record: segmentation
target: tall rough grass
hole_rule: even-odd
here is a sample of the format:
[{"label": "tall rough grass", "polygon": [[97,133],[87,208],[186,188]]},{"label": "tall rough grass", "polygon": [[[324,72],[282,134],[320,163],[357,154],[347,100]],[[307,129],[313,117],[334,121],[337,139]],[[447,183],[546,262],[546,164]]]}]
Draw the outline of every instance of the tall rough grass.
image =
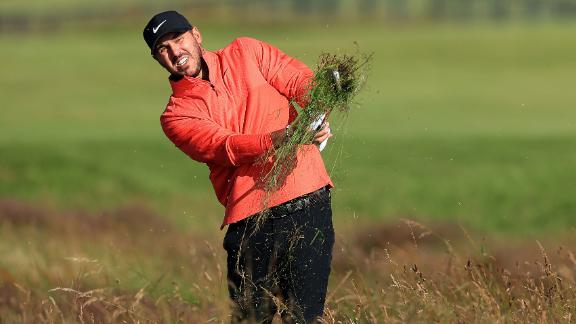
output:
[{"label": "tall rough grass", "polygon": [[[405,241],[399,245],[392,244],[384,238],[375,240],[387,243],[370,247],[352,246],[337,258],[345,258],[349,269],[336,285],[331,288],[324,322],[335,323],[342,321],[380,323],[432,322],[451,323],[571,323],[576,321],[576,259],[573,251],[560,246],[555,252],[556,265],[552,263],[549,254],[539,241],[525,241],[515,247],[508,242],[493,242],[491,248],[475,243],[465,232],[467,239],[463,241],[451,242],[450,238],[441,236],[418,223],[408,221],[411,228],[405,235]],[[466,244],[472,249],[462,249]],[[421,238],[426,241],[420,245]],[[375,234],[379,231],[369,230]]]},{"label": "tall rough grass", "polygon": [[[76,213],[47,213],[41,208],[29,208],[24,204],[0,202],[0,323],[172,323],[229,322],[229,309],[224,266],[225,258],[220,239],[194,232],[184,232],[165,223],[160,216],[140,208],[129,208],[98,214]],[[334,252],[332,275],[323,323],[404,323],[408,322],[477,323],[512,322],[551,323],[576,321],[576,263],[574,237],[554,241],[516,240],[494,238],[474,239],[480,236],[450,224],[429,226],[407,220],[397,224],[357,224],[353,227],[336,225],[339,234]]]}]

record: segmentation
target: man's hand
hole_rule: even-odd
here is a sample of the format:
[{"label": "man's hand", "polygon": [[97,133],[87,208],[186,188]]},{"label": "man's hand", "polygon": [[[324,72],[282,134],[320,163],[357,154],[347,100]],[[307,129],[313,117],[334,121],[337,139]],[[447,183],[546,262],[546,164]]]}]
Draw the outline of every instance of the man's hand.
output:
[{"label": "man's hand", "polygon": [[[315,121],[314,120],[310,126],[311,130],[313,130],[317,132],[321,131],[325,127],[324,123],[326,122],[326,113],[320,115]],[[313,141],[318,147],[321,152],[325,147],[327,145],[327,141],[330,136],[331,138],[331,135],[321,141],[317,142],[316,141],[316,135]],[[330,134],[331,133],[329,127],[328,128],[328,134]],[[317,135],[317,133],[314,134]]]},{"label": "man's hand", "polygon": [[321,125],[319,130],[316,132],[313,141],[314,145],[315,144],[319,147],[320,151],[322,151],[326,145],[329,138],[333,136],[329,127],[329,123],[326,121]]},{"label": "man's hand", "polygon": [[[333,136],[331,133],[328,122],[324,122],[319,126],[317,131],[314,132],[314,136],[312,140],[312,143],[318,146],[322,150],[326,144],[327,139]],[[276,130],[278,131],[271,132],[271,137],[273,145],[276,148],[280,147],[288,138],[293,133],[289,126],[288,128],[284,129]]]}]

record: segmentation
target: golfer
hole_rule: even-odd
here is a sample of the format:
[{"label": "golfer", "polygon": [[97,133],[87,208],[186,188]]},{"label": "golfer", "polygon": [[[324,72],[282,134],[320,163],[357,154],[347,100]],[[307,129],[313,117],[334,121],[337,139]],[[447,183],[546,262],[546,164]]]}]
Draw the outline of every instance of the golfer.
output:
[{"label": "golfer", "polygon": [[[172,90],[167,106],[160,119],[165,134],[178,148],[194,160],[206,164],[211,172],[209,177],[218,200],[226,208],[222,228],[228,226],[223,245],[227,253],[227,270],[229,292],[233,303],[232,322],[271,322],[275,314],[280,313],[284,321],[302,323],[315,322],[323,313],[334,240],[330,194],[332,184],[317,146],[331,136],[328,123],[323,124],[310,144],[298,146],[296,166],[283,182],[282,187],[270,194],[263,189],[261,179],[272,164],[262,156],[283,143],[290,135],[289,125],[297,113],[290,103],[292,99],[305,106],[305,95],[313,74],[303,63],[285,54],[273,46],[251,38],[238,38],[221,50],[211,51],[202,48],[202,36],[197,27],[193,27],[184,16],[174,11],[166,11],[153,16],[143,31],[143,35],[154,59],[169,72],[169,80]],[[268,215],[262,224],[256,222],[256,216],[268,209]]]}]

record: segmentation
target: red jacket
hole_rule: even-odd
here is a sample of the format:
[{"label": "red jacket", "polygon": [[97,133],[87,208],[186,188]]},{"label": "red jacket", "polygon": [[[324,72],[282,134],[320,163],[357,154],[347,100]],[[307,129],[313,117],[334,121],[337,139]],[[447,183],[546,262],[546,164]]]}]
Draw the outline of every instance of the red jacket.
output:
[{"label": "red jacket", "polygon": [[[209,82],[198,78],[185,77],[177,81],[170,80],[173,92],[161,119],[161,124],[166,135],[177,147],[193,159],[207,164],[210,170],[210,176],[217,198],[226,208],[223,226],[235,222],[262,211],[266,193],[255,184],[261,177],[263,165],[256,162],[272,147],[271,132],[285,127],[296,115],[287,98],[300,98],[314,73],[302,63],[286,55],[276,48],[257,40],[249,38],[238,38],[224,48],[215,52],[206,51],[202,54],[209,71]],[[296,167],[286,180],[285,185],[268,198],[268,207],[272,207],[328,185],[333,185],[326,171],[319,151],[315,145],[304,145],[299,148]]]}]

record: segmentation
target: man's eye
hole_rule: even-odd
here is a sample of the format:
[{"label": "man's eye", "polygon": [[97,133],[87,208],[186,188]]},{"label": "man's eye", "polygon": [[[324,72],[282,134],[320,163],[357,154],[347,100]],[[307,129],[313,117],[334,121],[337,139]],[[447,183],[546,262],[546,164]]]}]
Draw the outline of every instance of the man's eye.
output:
[{"label": "man's eye", "polygon": [[157,52],[160,54],[164,53],[166,50],[166,48],[165,47],[162,47],[158,48]]}]

